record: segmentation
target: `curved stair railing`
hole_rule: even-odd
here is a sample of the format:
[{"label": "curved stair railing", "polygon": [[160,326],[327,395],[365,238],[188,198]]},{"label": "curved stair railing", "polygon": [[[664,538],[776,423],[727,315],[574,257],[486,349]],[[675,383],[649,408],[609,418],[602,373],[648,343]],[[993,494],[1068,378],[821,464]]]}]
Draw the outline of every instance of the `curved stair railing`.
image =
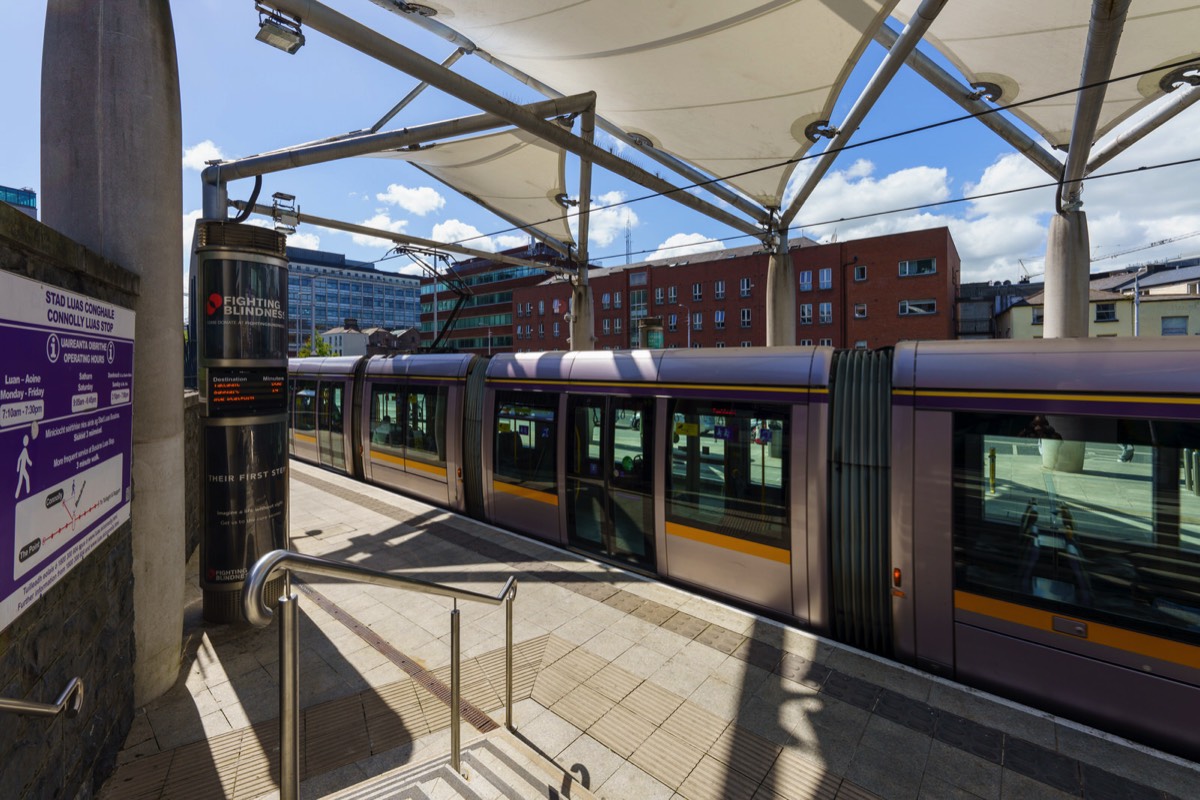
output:
[{"label": "curved stair railing", "polygon": [[335,561],[285,550],[275,550],[261,557],[250,570],[243,587],[242,602],[246,619],[255,626],[266,627],[274,614],[264,594],[268,581],[280,570],[285,571],[284,595],[278,599],[280,619],[280,800],[296,800],[299,795],[299,629],[298,598],[291,588],[291,575],[295,573],[318,575],[448,597],[456,600],[451,615],[451,766],[460,773],[460,641],[458,600],[506,606],[505,693],[506,727],[513,731],[513,601],[516,595],[516,577],[510,576],[498,594],[490,595],[366,568],[355,564]]}]

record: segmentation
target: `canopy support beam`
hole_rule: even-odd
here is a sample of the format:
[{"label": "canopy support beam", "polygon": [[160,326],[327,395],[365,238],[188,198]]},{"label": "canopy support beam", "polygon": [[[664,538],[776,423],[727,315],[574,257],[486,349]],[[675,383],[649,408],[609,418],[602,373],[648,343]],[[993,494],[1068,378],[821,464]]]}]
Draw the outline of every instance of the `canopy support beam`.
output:
[{"label": "canopy support beam", "polygon": [[838,131],[824,151],[813,171],[780,218],[784,231],[789,227],[799,211],[831,167],[843,148],[849,141],[863,120],[944,6],[947,0],[923,0],[920,5],[883,60],[840,126]]},{"label": "canopy support beam", "polygon": [[1105,164],[1153,131],[1188,108],[1200,99],[1200,83],[1184,87],[1177,87],[1169,97],[1149,116],[1142,121],[1137,127],[1123,133],[1101,147],[1092,150],[1085,173],[1090,174]]},{"label": "canopy support beam", "polygon": [[[574,270],[563,266],[524,259],[503,254],[477,250],[463,246],[401,234],[391,231],[297,212],[296,216],[298,223],[305,223],[345,232],[373,237],[396,244],[411,245],[432,250],[449,252],[511,265],[534,268],[548,272],[570,276],[574,274]],[[256,203],[251,211],[258,214],[273,218],[273,207]],[[229,205],[243,211],[248,204],[243,201],[232,201]]]},{"label": "canopy support beam", "polygon": [[302,19],[305,25],[392,67],[402,71],[486,112],[494,113],[520,128],[581,157],[587,157],[600,166],[743,233],[761,235],[761,227],[696,197],[685,190],[622,159],[529,112],[522,107],[441,66],[437,63],[314,0],[263,0],[263,4]]},{"label": "canopy support beam", "polygon": [[[976,115],[979,122],[990,129],[1016,150],[1049,175],[1057,180],[1062,174],[1062,164],[1051,152],[1025,133],[1010,120],[977,96],[973,88],[958,80],[919,50],[913,49],[904,62],[930,84],[968,113]],[[900,34],[885,24],[876,32],[875,41],[889,49],[894,46]]]},{"label": "canopy support beam", "polygon": [[796,344],[796,286],[794,265],[789,250],[786,226],[782,226],[783,235],[777,234],[767,240],[771,247],[767,271],[766,346],[788,346]]},{"label": "canopy support beam", "polygon": [[[591,287],[589,283],[589,228],[591,208],[592,161],[582,156],[580,164],[577,237],[578,247],[576,258],[577,269],[571,279],[573,312],[570,324],[570,346],[572,350],[594,350],[594,313]],[[580,134],[586,142],[593,143],[596,119],[594,106],[582,114],[580,121]]]},{"label": "canopy support beam", "polygon": [[[430,85],[423,81],[416,86],[378,121],[369,129],[369,133],[375,133],[415,99]],[[467,52],[462,48],[458,48],[446,59],[440,63],[442,67],[448,69],[462,57]]]},{"label": "canopy support beam", "polygon": [[[426,142],[481,132],[509,126],[510,122],[494,114],[485,113],[399,130],[331,138],[208,166],[201,174],[203,190],[203,212],[206,219],[224,219],[227,204],[227,184],[231,181],[299,167],[419,145]],[[588,93],[534,103],[524,107],[532,114],[542,117],[551,117],[580,112],[594,104],[594,94]]]},{"label": "canopy support beam", "polygon": [[1060,184],[1055,217],[1051,221],[1047,248],[1045,277],[1044,338],[1064,338],[1087,337],[1089,333],[1089,300],[1090,248],[1086,216],[1080,208],[1084,177],[1090,151],[1098,125],[1107,86],[1105,82],[1111,75],[1130,0],[1094,0],[1080,84],[1088,87],[1078,95],[1067,159]]}]

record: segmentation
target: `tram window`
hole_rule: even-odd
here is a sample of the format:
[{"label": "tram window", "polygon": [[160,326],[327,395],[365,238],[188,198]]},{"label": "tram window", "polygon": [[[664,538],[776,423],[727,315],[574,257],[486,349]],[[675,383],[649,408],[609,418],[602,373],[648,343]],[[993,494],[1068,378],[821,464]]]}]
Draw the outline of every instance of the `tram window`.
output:
[{"label": "tram window", "polygon": [[292,383],[293,392],[292,423],[293,429],[300,431],[314,431],[316,426],[316,382],[309,380],[297,380]]},{"label": "tram window", "polygon": [[955,416],[954,523],[955,584],[958,589],[1200,644],[1200,424],[1096,417],[959,414]]},{"label": "tram window", "polygon": [[556,417],[558,397],[554,395],[518,392],[498,392],[495,411],[494,472],[498,478],[542,491],[557,492],[556,437]]},{"label": "tram window", "polygon": [[410,387],[407,399],[406,445],[409,455],[416,455],[424,461],[444,462],[447,387]]},{"label": "tram window", "polygon": [[401,390],[399,385],[373,384],[371,388],[371,409],[370,424],[372,449],[393,449],[404,441],[403,424],[405,418],[397,413],[400,407]]},{"label": "tram window", "polygon": [[667,477],[667,520],[714,531],[734,537],[786,547],[788,524],[788,407],[740,403],[676,400],[671,405],[672,424],[666,435],[670,436],[671,467]]},{"label": "tram window", "polygon": [[341,433],[343,429],[343,396],[344,386],[340,383],[322,383],[319,388],[318,421],[322,431]]}]

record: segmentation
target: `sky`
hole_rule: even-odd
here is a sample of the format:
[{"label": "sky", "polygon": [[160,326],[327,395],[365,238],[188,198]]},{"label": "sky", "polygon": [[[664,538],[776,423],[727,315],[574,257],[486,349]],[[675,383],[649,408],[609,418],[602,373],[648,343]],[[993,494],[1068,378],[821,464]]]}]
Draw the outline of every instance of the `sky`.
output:
[{"label": "sky", "polygon": [[[211,158],[234,159],[372,126],[417,83],[413,79],[310,30],[299,53],[291,56],[254,40],[258,21],[251,0],[176,0],[172,4],[180,73],[183,141],[180,162],[183,178],[181,265],[186,265],[193,225],[201,208],[200,168]],[[845,152],[798,215],[792,233],[825,242],[948,225],[962,260],[962,281],[1040,279],[1055,190],[1048,188],[891,214],[878,212],[1047,183],[1047,176],[975,120]],[[259,203],[276,191],[295,195],[301,212],[442,241],[470,240],[473,248],[496,250],[522,245],[528,238],[482,208],[401,161],[356,158],[266,175]],[[1094,272],[1200,254],[1200,165],[1192,164],[1088,182],[1084,191]],[[600,169],[594,175],[590,246],[593,263],[612,265],[753,243],[726,226],[663,197],[624,203],[651,193]],[[6,54],[6,78],[0,89],[0,184],[40,191],[40,68],[46,0],[0,0],[0,51]],[[853,141],[869,139],[962,115],[960,109],[904,67],[866,119]],[[1103,174],[1200,157],[1199,102],[1102,168]],[[417,272],[405,257],[389,256],[390,242],[302,224],[288,244],[339,252],[389,271]],[[452,52],[452,46],[367,0],[326,0],[326,4],[439,62]],[[383,129],[428,123],[478,112],[430,88]],[[513,101],[527,102],[540,98],[469,55],[453,68]],[[835,110],[834,123],[844,114],[884,52],[873,44]],[[253,180],[230,183],[231,199],[247,199]],[[568,187],[577,187],[568,158]]]}]

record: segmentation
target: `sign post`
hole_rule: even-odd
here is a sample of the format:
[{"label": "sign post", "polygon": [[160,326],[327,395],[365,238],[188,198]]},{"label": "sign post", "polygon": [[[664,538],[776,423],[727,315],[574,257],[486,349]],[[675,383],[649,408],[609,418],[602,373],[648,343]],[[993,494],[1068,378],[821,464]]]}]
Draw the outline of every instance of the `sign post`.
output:
[{"label": "sign post", "polygon": [[[198,345],[198,382],[203,408],[200,574],[205,619],[211,622],[241,621],[241,589],[250,567],[267,552],[288,547],[287,350],[287,265],[284,234],[256,227],[226,222],[203,221],[197,224],[193,318]],[[282,593],[284,578],[279,576],[266,591]]]},{"label": "sign post", "polygon": [[0,330],[5,352],[0,372],[0,630],[4,629],[130,517],[134,311],[6,272],[0,272]]}]

